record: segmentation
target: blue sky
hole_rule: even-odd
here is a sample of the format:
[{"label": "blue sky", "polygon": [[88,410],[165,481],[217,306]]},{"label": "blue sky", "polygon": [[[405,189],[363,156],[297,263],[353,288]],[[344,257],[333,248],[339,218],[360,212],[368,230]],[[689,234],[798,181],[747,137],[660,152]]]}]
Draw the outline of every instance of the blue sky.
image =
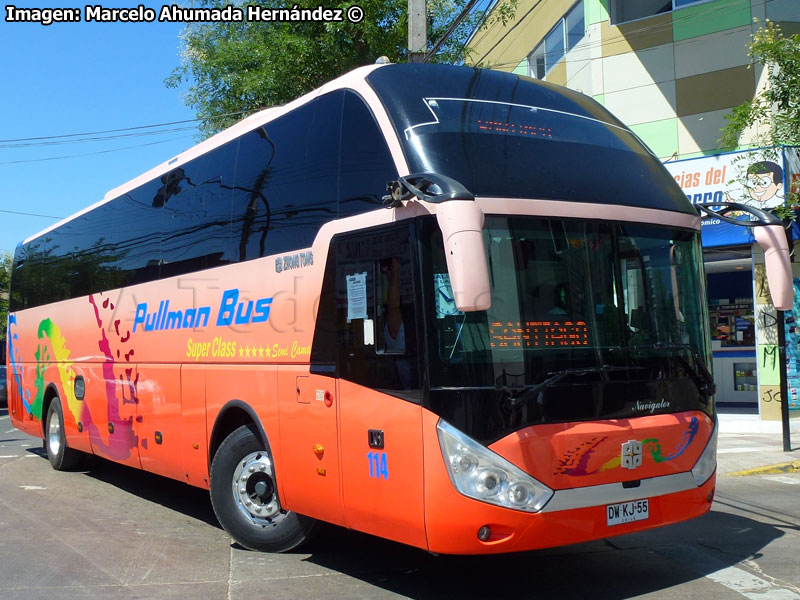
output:
[{"label": "blue sky", "polygon": [[[0,21],[0,199],[0,251],[13,250],[18,242],[58,221],[52,218],[20,215],[13,212],[65,217],[103,198],[106,191],[129,180],[198,142],[194,122],[165,128],[192,127],[188,130],[94,142],[42,145],[43,139],[35,142],[10,142],[17,139],[102,131],[193,119],[194,113],[182,103],[183,90],[167,89],[162,82],[179,63],[179,34],[184,26],[176,23],[58,23],[47,26]],[[17,1],[14,6],[32,8],[57,5],[83,8],[84,4]],[[105,0],[103,7],[133,7],[140,2]],[[145,5],[159,10],[161,4],[144,1]],[[57,160],[40,160],[54,157],[70,157]],[[112,151],[88,156],[76,155]]]}]

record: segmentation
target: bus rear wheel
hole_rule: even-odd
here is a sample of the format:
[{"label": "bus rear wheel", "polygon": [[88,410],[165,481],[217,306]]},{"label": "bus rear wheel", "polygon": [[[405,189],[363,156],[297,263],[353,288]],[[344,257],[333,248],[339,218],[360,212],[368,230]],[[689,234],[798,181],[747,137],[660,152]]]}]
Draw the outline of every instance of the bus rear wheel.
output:
[{"label": "bus rear wheel", "polygon": [[244,425],[232,432],[221,444],[214,457],[211,467],[210,492],[213,509],[220,523],[236,542],[251,550],[271,552],[286,552],[310,539],[316,520],[283,509],[277,493],[273,463],[254,426]]},{"label": "bus rear wheel", "polygon": [[82,458],[82,453],[67,446],[64,428],[64,419],[60,399],[56,396],[52,400],[48,408],[45,425],[44,438],[44,444],[50,464],[56,470],[61,471],[74,469],[79,466]]}]

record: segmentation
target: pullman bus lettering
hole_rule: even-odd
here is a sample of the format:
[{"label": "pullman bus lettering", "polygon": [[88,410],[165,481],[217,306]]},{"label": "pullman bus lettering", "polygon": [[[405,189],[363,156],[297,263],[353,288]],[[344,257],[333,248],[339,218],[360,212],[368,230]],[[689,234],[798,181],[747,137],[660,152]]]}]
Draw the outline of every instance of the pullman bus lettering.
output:
[{"label": "pullman bus lettering", "polygon": [[[180,310],[170,310],[169,299],[160,301],[157,311],[149,312],[147,303],[139,303],[136,308],[132,331],[135,333],[140,326],[146,331],[157,331],[177,329],[200,329],[208,326],[211,313],[211,307],[205,306]],[[239,301],[240,291],[236,289],[230,289],[223,292],[215,323],[217,327],[234,325],[242,325],[263,323],[268,320],[272,298],[262,298],[255,300],[245,300]]]}]

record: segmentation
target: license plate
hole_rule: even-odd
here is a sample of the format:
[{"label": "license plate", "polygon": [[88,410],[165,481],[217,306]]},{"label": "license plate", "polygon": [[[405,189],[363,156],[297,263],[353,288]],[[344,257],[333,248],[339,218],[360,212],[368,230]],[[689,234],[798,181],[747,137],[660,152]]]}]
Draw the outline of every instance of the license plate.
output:
[{"label": "license plate", "polygon": [[607,525],[609,526],[638,521],[649,519],[649,499],[641,499],[633,501],[609,505],[606,506],[607,520]]}]

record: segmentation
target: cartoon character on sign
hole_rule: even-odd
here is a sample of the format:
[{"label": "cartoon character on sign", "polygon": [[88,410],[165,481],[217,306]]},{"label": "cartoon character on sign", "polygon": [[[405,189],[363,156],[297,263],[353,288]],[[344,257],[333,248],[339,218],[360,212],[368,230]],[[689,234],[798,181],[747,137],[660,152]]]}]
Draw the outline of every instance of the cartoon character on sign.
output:
[{"label": "cartoon character on sign", "polygon": [[783,169],[775,163],[770,161],[760,161],[749,166],[747,170],[747,179],[745,185],[752,200],[751,204],[763,209],[776,207],[784,203],[784,197],[778,193],[783,189]]}]

